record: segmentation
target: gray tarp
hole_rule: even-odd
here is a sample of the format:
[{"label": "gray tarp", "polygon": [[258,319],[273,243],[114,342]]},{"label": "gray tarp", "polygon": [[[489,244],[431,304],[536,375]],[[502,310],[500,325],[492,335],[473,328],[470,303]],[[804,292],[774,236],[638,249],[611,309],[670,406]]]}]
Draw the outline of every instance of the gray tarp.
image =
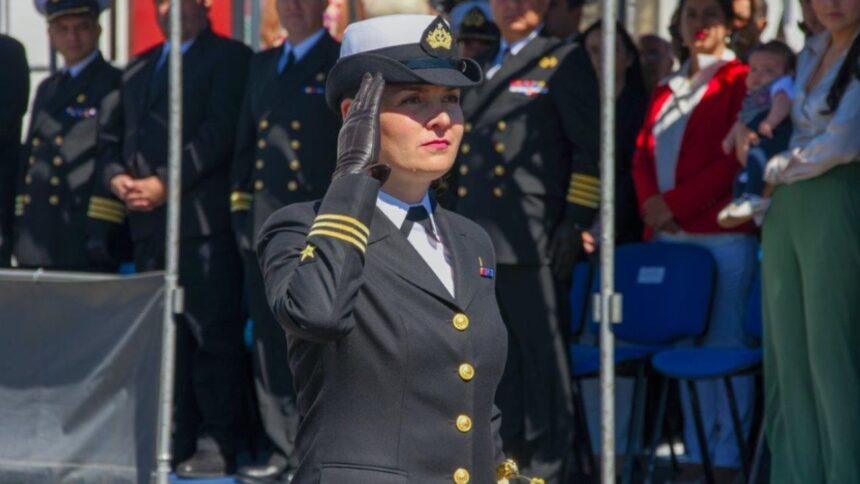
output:
[{"label": "gray tarp", "polygon": [[0,483],[122,483],[147,482],[154,465],[163,302],[163,275],[159,273],[128,277],[105,276],[90,278],[73,274],[0,271]]}]

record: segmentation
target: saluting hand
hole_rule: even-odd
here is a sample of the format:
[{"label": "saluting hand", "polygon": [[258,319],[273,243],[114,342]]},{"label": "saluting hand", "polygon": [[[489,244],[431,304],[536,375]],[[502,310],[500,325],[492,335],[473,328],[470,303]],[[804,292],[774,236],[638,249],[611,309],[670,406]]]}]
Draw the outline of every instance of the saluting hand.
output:
[{"label": "saluting hand", "polygon": [[390,166],[379,163],[380,134],[379,123],[379,114],[382,94],[385,86],[385,82],[381,74],[372,75],[366,72],[358,92],[350,105],[338,137],[337,162],[333,176],[333,180],[346,175],[365,173],[384,183],[390,172]]}]

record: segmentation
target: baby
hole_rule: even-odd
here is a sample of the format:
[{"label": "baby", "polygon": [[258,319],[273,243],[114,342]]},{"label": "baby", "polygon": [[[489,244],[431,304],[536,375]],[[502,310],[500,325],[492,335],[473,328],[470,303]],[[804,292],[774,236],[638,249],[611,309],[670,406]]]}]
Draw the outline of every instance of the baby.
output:
[{"label": "baby", "polygon": [[[733,201],[718,214],[718,224],[725,228],[735,227],[754,219],[760,223],[769,203],[770,187],[766,186],[763,179],[764,168],[770,157],[787,149],[792,128],[789,116],[794,90],[792,75],[795,63],[795,54],[785,43],[772,41],[753,49],[749,57],[749,72],[745,82],[748,90],[736,123],[723,141],[723,149],[728,155],[733,149],[744,167],[738,174],[734,186]],[[749,136],[750,130],[756,134],[752,148]]]}]

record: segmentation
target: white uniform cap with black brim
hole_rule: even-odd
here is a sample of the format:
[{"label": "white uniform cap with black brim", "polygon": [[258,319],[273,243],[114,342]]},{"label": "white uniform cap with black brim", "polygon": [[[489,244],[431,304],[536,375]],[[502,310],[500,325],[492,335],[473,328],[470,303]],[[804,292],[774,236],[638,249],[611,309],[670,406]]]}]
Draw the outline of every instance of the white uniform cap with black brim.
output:
[{"label": "white uniform cap with black brim", "polygon": [[358,91],[364,73],[381,73],[387,84],[429,84],[441,86],[463,88],[479,85],[483,78],[480,66],[473,60],[460,58],[457,53],[457,45],[449,26],[441,16],[421,15],[392,15],[374,18],[349,25],[345,31],[339,59],[329,74],[326,86],[326,99],[330,108],[337,111],[340,101]]}]

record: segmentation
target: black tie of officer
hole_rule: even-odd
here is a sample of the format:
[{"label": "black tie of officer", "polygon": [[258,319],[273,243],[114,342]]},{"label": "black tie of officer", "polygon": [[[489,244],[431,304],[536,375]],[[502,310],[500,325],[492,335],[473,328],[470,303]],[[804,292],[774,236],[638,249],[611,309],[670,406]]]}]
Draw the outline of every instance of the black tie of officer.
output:
[{"label": "black tie of officer", "polygon": [[400,229],[401,233],[404,237],[408,238],[413,226],[416,222],[422,226],[427,234],[432,238],[438,240],[428,213],[424,206],[420,205],[410,207],[405,220]]}]

